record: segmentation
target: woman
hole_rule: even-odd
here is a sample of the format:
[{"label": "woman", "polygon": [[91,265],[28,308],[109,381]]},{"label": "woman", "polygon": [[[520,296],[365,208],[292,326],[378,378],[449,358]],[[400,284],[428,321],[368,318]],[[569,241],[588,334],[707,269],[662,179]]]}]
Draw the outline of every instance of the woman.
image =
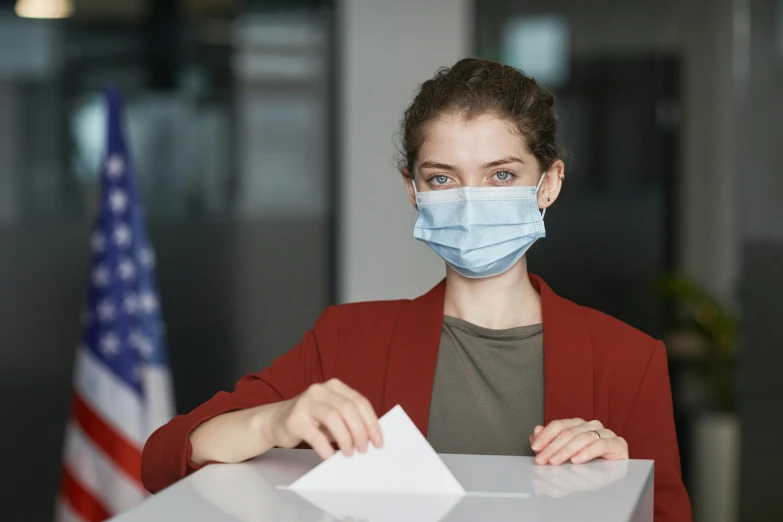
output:
[{"label": "woman", "polygon": [[544,232],[543,216],[558,198],[564,179],[565,164],[558,158],[552,94],[515,69],[485,60],[464,59],[424,83],[402,120],[403,159],[400,169],[409,199],[420,214],[413,233],[446,260],[446,279],[418,299],[348,304],[328,308],[298,345],[261,372],[243,377],[231,393],[222,392],[187,415],[178,416],[153,434],[144,448],[142,473],[145,486],[154,493],[209,462],[241,462],[275,447],[311,446],[323,459],[333,454],[332,440],[347,454],[383,444],[377,418],[399,403],[438,452],[531,455],[539,465],[579,464],[594,459],[655,459],[655,520],[690,520],[689,501],[681,480],[664,345],[611,317],[560,298],[539,277],[528,275],[525,252]]}]

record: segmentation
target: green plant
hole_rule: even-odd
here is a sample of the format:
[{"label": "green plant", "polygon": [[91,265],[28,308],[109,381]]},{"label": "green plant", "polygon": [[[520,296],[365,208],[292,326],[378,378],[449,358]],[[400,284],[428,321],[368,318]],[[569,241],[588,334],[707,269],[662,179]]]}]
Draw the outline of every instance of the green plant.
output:
[{"label": "green plant", "polygon": [[672,311],[670,328],[677,331],[683,331],[698,335],[702,340],[706,349],[702,360],[706,387],[712,399],[721,410],[728,411],[734,407],[735,387],[734,373],[738,336],[738,319],[727,307],[723,305],[703,287],[694,281],[680,274],[671,274],[663,278],[660,287],[663,298],[671,305]]}]

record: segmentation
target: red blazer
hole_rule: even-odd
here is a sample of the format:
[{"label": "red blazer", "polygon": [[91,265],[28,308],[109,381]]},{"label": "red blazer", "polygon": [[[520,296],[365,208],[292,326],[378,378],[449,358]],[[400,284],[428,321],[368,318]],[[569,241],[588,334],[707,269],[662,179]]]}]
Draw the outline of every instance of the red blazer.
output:
[{"label": "red blazer", "polygon": [[[145,445],[142,458],[142,480],[148,491],[156,492],[198,469],[190,460],[189,433],[201,423],[223,413],[293,398],[312,384],[336,377],[368,398],[379,416],[400,403],[423,434],[427,433],[430,402],[443,321],[445,282],[441,283],[426,294],[414,300],[378,301],[328,307],[296,347],[274,361],[268,369],[241,378],[233,392],[221,392],[188,414],[178,416],[152,434]],[[662,343],[609,316],[557,296],[539,277],[529,276],[541,296],[544,323],[545,421],[569,418],[596,419],[627,440],[631,458],[655,460],[655,521],[691,521],[690,504],[681,476],[665,348]]]}]

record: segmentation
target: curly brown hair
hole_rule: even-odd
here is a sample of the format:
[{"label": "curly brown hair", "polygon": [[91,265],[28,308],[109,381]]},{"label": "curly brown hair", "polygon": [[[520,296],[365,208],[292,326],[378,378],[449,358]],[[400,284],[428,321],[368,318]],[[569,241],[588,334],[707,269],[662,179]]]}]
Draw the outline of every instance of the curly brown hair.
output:
[{"label": "curly brown hair", "polygon": [[399,168],[407,167],[412,177],[417,155],[425,137],[427,124],[444,114],[455,113],[468,120],[487,113],[508,119],[523,139],[528,152],[534,155],[543,171],[547,171],[560,156],[556,141],[557,119],[553,106],[555,98],[552,92],[518,69],[493,61],[470,58],[460,60],[452,66],[439,69],[433,78],[423,83],[410,106],[405,110],[401,123],[401,145],[403,158],[400,162]]}]

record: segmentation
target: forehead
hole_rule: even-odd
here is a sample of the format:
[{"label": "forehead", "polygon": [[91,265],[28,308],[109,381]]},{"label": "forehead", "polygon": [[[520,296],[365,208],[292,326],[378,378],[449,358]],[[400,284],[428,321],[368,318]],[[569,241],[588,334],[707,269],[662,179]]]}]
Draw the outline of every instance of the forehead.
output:
[{"label": "forehead", "polygon": [[484,163],[511,155],[533,157],[526,150],[524,141],[508,120],[487,114],[468,119],[456,114],[446,114],[430,122],[425,130],[424,139],[418,154],[418,161],[437,161],[447,163]]}]

